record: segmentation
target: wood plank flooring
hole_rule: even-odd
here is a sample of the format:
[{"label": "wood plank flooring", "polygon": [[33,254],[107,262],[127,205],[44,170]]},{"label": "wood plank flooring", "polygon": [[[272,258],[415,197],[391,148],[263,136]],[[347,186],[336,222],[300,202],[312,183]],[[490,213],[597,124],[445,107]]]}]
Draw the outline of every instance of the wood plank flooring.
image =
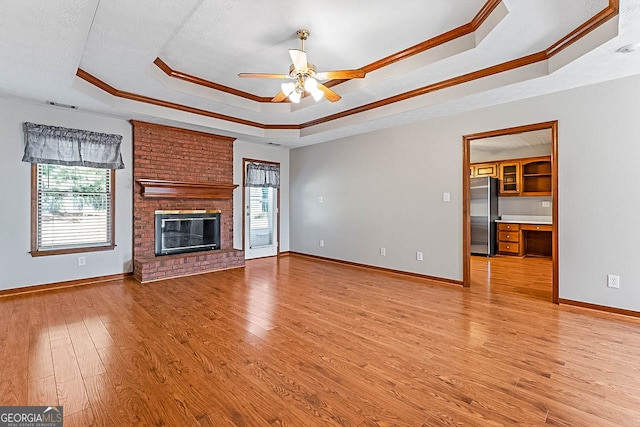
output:
[{"label": "wood plank flooring", "polygon": [[140,285],[130,278],[89,286],[0,298],[0,405],[64,405],[65,426],[496,426],[506,425],[619,426],[640,425],[640,319],[551,304],[551,263],[547,259],[499,257],[489,259],[472,257],[472,288],[465,289],[293,256],[248,261],[246,268]]}]

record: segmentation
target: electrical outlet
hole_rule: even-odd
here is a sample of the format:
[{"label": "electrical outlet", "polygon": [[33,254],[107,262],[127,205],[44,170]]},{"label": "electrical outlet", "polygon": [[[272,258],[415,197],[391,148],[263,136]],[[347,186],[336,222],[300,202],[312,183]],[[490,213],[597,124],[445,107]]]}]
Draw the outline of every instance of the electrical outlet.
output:
[{"label": "electrical outlet", "polygon": [[444,192],[443,195],[443,202],[450,202],[450,193],[448,192]]},{"label": "electrical outlet", "polygon": [[380,248],[380,255],[382,256],[386,256],[386,248]]},{"label": "electrical outlet", "polygon": [[551,202],[549,201],[542,201],[542,206],[543,208],[547,208],[551,207]]},{"label": "electrical outlet", "polygon": [[611,288],[620,288],[620,276],[616,275],[612,275],[611,274],[607,275],[607,286]]},{"label": "electrical outlet", "polygon": [[416,254],[416,257],[417,261],[423,261],[423,252],[418,251]]},{"label": "electrical outlet", "polygon": [[320,247],[324,247],[324,240],[319,240],[319,245]]},{"label": "electrical outlet", "polygon": [[78,259],[78,264],[79,266],[83,266],[86,265],[86,258],[83,256],[79,256]]},{"label": "electrical outlet", "polygon": [[317,199],[318,203],[322,203],[324,202],[324,198],[321,196],[320,195]]}]

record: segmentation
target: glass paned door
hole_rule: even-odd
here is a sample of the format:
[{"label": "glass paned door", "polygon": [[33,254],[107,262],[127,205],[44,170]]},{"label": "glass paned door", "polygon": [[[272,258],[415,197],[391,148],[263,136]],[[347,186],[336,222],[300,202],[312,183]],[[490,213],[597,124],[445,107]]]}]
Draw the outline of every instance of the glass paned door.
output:
[{"label": "glass paned door", "polygon": [[270,187],[249,187],[245,189],[245,199],[246,203],[245,210],[246,217],[245,226],[245,259],[277,255],[277,190]]}]

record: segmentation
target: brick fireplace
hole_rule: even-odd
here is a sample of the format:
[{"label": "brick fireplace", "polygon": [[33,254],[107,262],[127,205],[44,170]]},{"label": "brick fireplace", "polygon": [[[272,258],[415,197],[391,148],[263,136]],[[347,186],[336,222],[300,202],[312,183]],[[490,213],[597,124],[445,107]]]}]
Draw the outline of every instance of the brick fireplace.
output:
[{"label": "brick fireplace", "polygon": [[[133,128],[133,166],[134,182],[133,219],[134,234],[133,240],[134,277],[140,281],[145,282],[244,266],[244,252],[233,248],[233,202],[231,194],[233,187],[233,138],[132,120]],[[155,212],[161,210],[220,210],[220,249],[199,252],[160,256],[155,256]]]}]

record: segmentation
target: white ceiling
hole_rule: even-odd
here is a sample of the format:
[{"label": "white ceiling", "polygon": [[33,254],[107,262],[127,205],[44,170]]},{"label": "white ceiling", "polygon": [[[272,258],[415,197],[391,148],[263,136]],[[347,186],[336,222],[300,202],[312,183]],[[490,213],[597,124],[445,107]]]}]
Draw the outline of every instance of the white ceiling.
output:
[{"label": "white ceiling", "polygon": [[[263,103],[169,77],[152,63],[158,57],[174,70],[261,97],[273,97],[279,90],[279,79],[238,79],[239,72],[287,73],[290,62],[287,49],[300,47],[294,32],[302,27],[312,32],[306,44],[309,60],[321,70],[360,68],[470,22],[482,8],[486,0],[403,0],[398,3],[382,0],[303,2],[288,0],[253,2],[234,0],[3,0],[0,15],[0,92],[6,96],[76,105],[78,109],[208,131],[260,143],[274,143],[295,147],[450,114],[640,73],[640,51],[627,54],[615,53],[620,46],[640,41],[640,1],[620,0],[620,14],[549,60],[448,88],[301,129],[265,129],[265,125],[300,125],[547,49],[607,6],[608,0],[503,0],[476,32],[367,74],[364,79],[352,80],[332,88],[344,98],[338,102],[304,100],[300,105]],[[79,68],[120,91],[201,110],[206,113],[196,114],[115,96],[75,76]]]},{"label": "white ceiling", "polygon": [[541,146],[549,147],[551,150],[552,138],[551,129],[541,129],[543,130],[529,131],[525,132],[478,139],[470,140],[470,147],[472,151],[487,153],[499,153],[510,150],[516,150]]}]

